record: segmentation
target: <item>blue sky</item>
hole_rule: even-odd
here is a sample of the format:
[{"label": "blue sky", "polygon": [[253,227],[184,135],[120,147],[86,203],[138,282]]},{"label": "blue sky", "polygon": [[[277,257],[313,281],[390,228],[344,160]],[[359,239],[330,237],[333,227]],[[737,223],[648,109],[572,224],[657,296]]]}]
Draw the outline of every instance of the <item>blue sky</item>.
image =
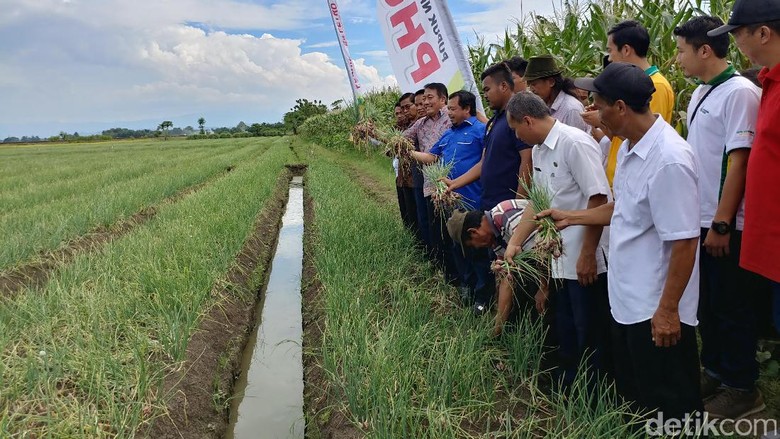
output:
[{"label": "blue sky", "polygon": [[[4,0],[0,22],[0,138],[28,135],[49,136],[63,131],[90,134],[112,127],[153,128],[163,120],[172,120],[175,126],[197,126],[197,118],[203,116],[208,127],[234,126],[239,122],[276,122],[293,105],[296,98],[318,99],[328,104],[351,94],[325,0]],[[376,24],[374,0],[339,0],[339,4],[361,82],[368,88],[394,84],[393,73],[386,56],[383,37]],[[449,4],[464,43],[480,35],[491,41],[521,15],[521,0],[449,0]],[[523,12],[550,13],[553,0],[523,0]]]}]

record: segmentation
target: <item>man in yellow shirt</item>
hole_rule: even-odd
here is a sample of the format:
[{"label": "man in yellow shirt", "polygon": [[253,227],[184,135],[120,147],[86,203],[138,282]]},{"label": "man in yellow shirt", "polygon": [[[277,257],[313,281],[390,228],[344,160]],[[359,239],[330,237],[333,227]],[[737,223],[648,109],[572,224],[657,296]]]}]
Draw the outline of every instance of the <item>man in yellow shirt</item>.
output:
[{"label": "man in yellow shirt", "polygon": [[[675,100],[674,92],[668,80],[659,72],[658,68],[648,62],[647,57],[650,41],[649,33],[638,21],[629,20],[618,23],[608,31],[607,48],[609,62],[626,62],[637,66],[644,70],[650,77],[656,90],[653,94],[650,104],[650,110],[661,115],[667,122],[671,123]],[[584,120],[594,127],[594,136],[602,148],[603,159],[610,187],[612,187],[617,161],[618,150],[623,140],[607,131],[598,117],[598,112],[590,109],[583,114]]]}]

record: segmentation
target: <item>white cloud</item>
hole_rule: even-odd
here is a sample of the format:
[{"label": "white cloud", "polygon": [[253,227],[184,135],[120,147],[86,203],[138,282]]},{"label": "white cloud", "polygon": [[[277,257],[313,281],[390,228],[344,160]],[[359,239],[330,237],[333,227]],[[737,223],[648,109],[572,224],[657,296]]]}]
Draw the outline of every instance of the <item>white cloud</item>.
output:
[{"label": "white cloud", "polygon": [[[302,53],[303,40],[273,37],[274,30],[304,26],[302,16],[309,20],[319,9],[301,12],[305,2],[293,0],[266,6],[228,0],[197,2],[193,0],[171,0],[162,2],[119,0],[11,0],[11,7],[0,18],[0,91],[4,104],[0,108],[0,135],[53,134],[62,129],[70,132],[89,123],[123,125],[138,121],[170,119],[178,125],[192,125],[191,115],[204,115],[210,124],[225,125],[245,121],[279,120],[298,98],[318,99],[328,103],[351,95],[344,67],[321,52]],[[362,58],[354,61],[361,82],[366,89],[396,84],[393,76],[383,76]],[[268,33],[258,36],[206,30],[188,23],[207,23],[217,28],[267,29]],[[330,43],[320,43],[317,47],[330,47]]]},{"label": "white cloud", "polygon": [[503,36],[506,29],[514,30],[517,22],[522,22],[524,18],[531,14],[550,15],[557,6],[561,4],[561,0],[468,0],[469,3],[480,5],[484,10],[454,16],[456,25],[466,41],[474,42],[477,35],[481,36],[489,43],[495,42],[496,39]]},{"label": "white cloud", "polygon": [[338,41],[334,40],[332,41],[328,41],[309,45],[305,46],[308,48],[324,48],[335,47],[339,45]]},{"label": "white cloud", "polygon": [[362,55],[367,57],[382,58],[387,58],[389,55],[387,50],[375,50],[371,51],[365,51],[359,52],[359,55]]}]

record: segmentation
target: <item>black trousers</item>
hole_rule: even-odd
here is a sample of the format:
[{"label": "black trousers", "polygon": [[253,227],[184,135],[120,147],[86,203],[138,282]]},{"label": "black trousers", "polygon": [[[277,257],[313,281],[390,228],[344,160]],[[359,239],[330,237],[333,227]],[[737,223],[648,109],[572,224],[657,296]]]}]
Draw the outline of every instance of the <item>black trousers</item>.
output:
[{"label": "black trousers", "polygon": [[435,212],[434,205],[430,196],[424,198],[425,199],[427,210],[428,222],[429,230],[428,228],[432,260],[443,270],[447,282],[455,286],[459,285],[461,276],[458,270],[452,254],[453,246],[453,242],[446,228],[446,219],[439,212]]},{"label": "black trousers", "polygon": [[[730,255],[722,257],[714,257],[709,255],[703,247],[700,252],[700,271],[701,275],[698,317],[700,322],[699,329],[702,344],[701,355],[701,363],[707,373],[721,381],[728,386],[744,390],[752,390],[759,375],[759,369],[756,354],[758,336],[757,319],[754,303],[756,294],[765,293],[758,288],[761,281],[759,276],[739,267],[739,262],[742,232],[732,231],[730,238]],[[702,243],[709,229],[702,229]]]},{"label": "black trousers", "polygon": [[417,209],[413,187],[402,187],[396,186],[397,194],[401,218],[405,227],[411,231],[420,241],[421,239],[418,228]]},{"label": "black trousers", "polygon": [[656,347],[652,339],[650,320],[628,325],[621,324],[613,320],[613,343],[615,379],[618,392],[638,410],[663,412],[664,418],[683,419],[685,414],[692,414],[696,411],[703,412],[700,390],[700,374],[695,327],[681,323],[681,340],[673,347]]}]

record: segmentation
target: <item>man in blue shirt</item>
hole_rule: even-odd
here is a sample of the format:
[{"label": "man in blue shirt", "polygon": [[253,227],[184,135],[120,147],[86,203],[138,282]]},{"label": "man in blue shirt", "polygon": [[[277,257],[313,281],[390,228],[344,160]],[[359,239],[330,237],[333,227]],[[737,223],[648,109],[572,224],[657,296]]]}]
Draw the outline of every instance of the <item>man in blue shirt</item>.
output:
[{"label": "man in blue shirt", "polygon": [[[451,94],[448,101],[448,113],[452,126],[427,153],[415,151],[410,152],[412,158],[424,164],[429,164],[440,160],[444,163],[452,163],[453,167],[449,177],[453,179],[459,177],[468,171],[482,159],[485,130],[485,124],[476,119],[476,96],[468,91],[458,91]],[[468,291],[476,289],[484,289],[484,285],[488,282],[489,266],[474,267],[471,261],[466,260],[460,246],[456,247],[444,229],[444,219],[436,217],[437,227],[433,231],[443,240],[442,247],[444,254],[445,268],[455,269],[460,281],[462,296]],[[482,184],[477,180],[455,190],[472,210],[481,206]]]},{"label": "man in blue shirt", "polygon": [[[445,180],[449,189],[453,191],[475,181],[480,180],[482,188],[479,210],[486,211],[506,200],[526,197],[525,191],[519,180],[530,183],[532,165],[531,146],[517,139],[506,118],[506,105],[514,94],[514,82],[510,71],[505,63],[498,63],[485,70],[482,74],[483,92],[494,114],[486,126],[485,147],[482,160],[460,177],[450,180]],[[486,288],[476,294],[475,313],[480,314],[484,312],[495,294],[495,284],[489,282]],[[485,251],[482,255],[475,255],[476,258],[490,258]]]},{"label": "man in blue shirt", "polygon": [[[452,163],[453,167],[449,178],[454,179],[464,174],[481,160],[484,146],[485,124],[477,120],[476,113],[476,96],[468,91],[459,91],[453,93],[449,96],[448,113],[452,126],[431,149],[429,153],[425,153],[414,151],[412,156],[417,160],[426,164],[440,160],[444,163]],[[479,208],[482,190],[481,182],[477,180],[455,190],[472,209]]]}]

